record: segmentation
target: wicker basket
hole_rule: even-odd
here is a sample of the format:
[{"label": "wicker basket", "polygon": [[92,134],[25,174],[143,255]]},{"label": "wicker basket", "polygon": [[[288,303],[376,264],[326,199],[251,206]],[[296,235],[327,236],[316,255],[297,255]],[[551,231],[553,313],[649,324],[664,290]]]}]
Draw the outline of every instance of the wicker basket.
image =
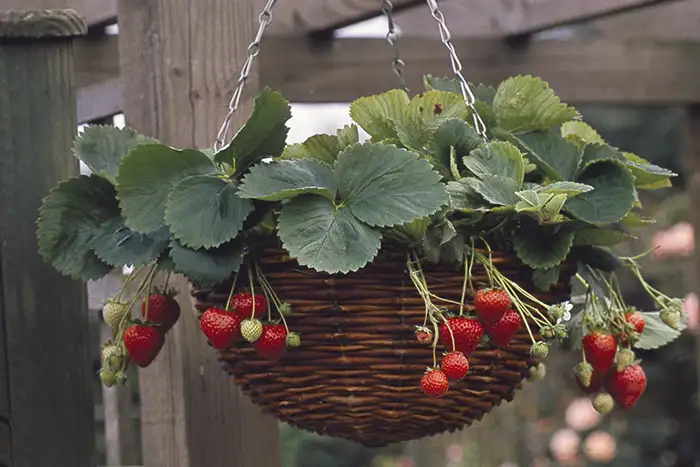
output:
[{"label": "wicker basket", "polygon": [[[405,254],[383,252],[373,264],[357,272],[342,276],[333,276],[301,267],[281,249],[265,249],[255,253],[259,264],[280,298],[292,304],[294,313],[287,319],[290,329],[302,335],[302,347],[291,351],[279,362],[260,359],[250,345],[242,345],[219,353],[219,360],[254,403],[284,422],[320,434],[344,438],[371,446],[379,446],[459,429],[481,418],[504,399],[510,401],[534,361],[529,356],[530,340],[524,326],[506,349],[480,346],[469,358],[471,369],[467,379],[453,385],[447,395],[440,399],[430,399],[422,394],[419,383],[425,368],[432,365],[432,348],[417,343],[414,326],[423,324],[425,307],[406,274]],[[443,266],[425,267],[425,273],[432,292],[449,299],[460,301],[464,272]],[[530,275],[513,256],[494,253],[493,262],[506,276],[525,286],[530,284]],[[231,283],[212,289],[192,291],[199,310],[225,304]],[[567,300],[569,289],[560,283],[547,294],[537,294],[546,304]],[[472,277],[475,283],[484,283],[486,278],[484,269],[475,263]]]}]

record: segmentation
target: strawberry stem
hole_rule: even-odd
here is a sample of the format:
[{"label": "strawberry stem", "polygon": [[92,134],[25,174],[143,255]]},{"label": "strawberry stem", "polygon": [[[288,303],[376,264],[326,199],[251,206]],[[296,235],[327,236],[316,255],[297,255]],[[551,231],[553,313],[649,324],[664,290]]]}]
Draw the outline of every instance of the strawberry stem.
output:
[{"label": "strawberry stem", "polygon": [[470,282],[471,273],[470,275],[471,269],[470,264],[467,258],[466,252],[465,251],[464,260],[464,278],[462,287],[462,291],[460,303],[459,308],[459,316],[462,316],[464,311],[464,305],[466,297],[467,284]]},{"label": "strawberry stem", "polygon": [[225,311],[229,311],[230,306],[232,298],[233,295],[237,284],[237,281],[239,276],[240,268],[235,274],[232,283],[228,297],[225,306]]},{"label": "strawberry stem", "polygon": [[452,330],[447,319],[442,315],[440,315],[440,316],[446,325],[447,328],[450,334],[452,346],[452,352],[456,351],[456,346],[454,338],[454,335]]},{"label": "strawberry stem", "polygon": [[254,283],[253,274],[249,264],[248,263],[247,269],[250,291],[251,295],[252,303],[251,317],[250,318],[251,320],[255,318],[256,304],[255,296]]},{"label": "strawberry stem", "polygon": [[147,269],[147,265],[145,265],[140,267],[127,276],[119,292],[115,295],[114,299],[118,301],[120,300],[122,295],[126,289],[135,279],[142,272]]}]

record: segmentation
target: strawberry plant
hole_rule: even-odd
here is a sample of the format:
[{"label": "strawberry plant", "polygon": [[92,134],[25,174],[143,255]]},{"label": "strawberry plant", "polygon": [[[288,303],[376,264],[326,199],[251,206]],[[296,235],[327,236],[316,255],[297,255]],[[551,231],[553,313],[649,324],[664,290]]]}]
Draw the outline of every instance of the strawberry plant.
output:
[{"label": "strawberry plant", "polygon": [[[74,152],[93,172],[61,182],[43,201],[37,225],[39,251],[60,273],[85,281],[101,278],[115,267],[133,266],[142,283],[131,296],[122,291],[105,305],[104,318],[114,332],[103,368],[105,384],[121,380],[128,359],[143,367],[153,361],[181,311],[171,296],[152,287],[158,273],[182,273],[198,288],[233,282],[225,306],[205,311],[200,324],[205,337],[219,350],[248,344],[264,359],[295,358],[288,349],[303,349],[305,339],[288,326],[285,316],[295,313],[290,304],[277,296],[254,252],[263,245],[280,245],[300,266],[340,276],[365,268],[384,250],[405,252],[408,277],[425,306],[424,323],[409,332],[412,345],[432,346],[433,365],[414,382],[430,397],[449,396],[450,380],[469,379],[469,356],[481,346],[508,348],[514,335],[524,328],[530,339],[530,356],[545,359],[553,342],[565,341],[584,350],[575,377],[584,391],[592,394],[608,388],[613,399],[630,408],[645,389],[645,380],[631,349],[653,349],[674,340],[685,326],[681,302],[656,290],[644,280],[636,257],[617,257],[609,247],[633,238],[628,228],[651,222],[640,214],[639,191],[668,187],[675,174],[610,145],[569,106],[561,102],[546,82],[531,76],[513,76],[496,87],[474,86],[476,103],[467,106],[457,81],[426,76],[426,90],[412,97],[400,89],[358,99],[349,106],[353,124],[296,144],[286,144],[291,105],[278,93],[265,88],[256,99],[251,117],[221,150],[174,148],[128,129],[90,126],[75,140]],[[429,263],[450,265],[464,277],[460,301],[445,299],[433,291],[423,267]],[[658,310],[641,312],[625,305],[615,273],[623,267],[633,272],[658,306]],[[575,285],[584,291],[569,303],[545,303],[535,296],[572,277]],[[515,282],[491,259],[494,251],[511,253],[532,278],[527,285]],[[475,264],[487,271],[487,284],[471,280]],[[600,410],[609,410],[612,399],[602,392],[594,397]],[[142,320],[131,319],[131,307],[142,298]],[[485,132],[477,131],[471,124],[476,111],[485,124]],[[441,368],[437,358],[439,352],[447,352]],[[361,142],[360,127],[370,138]]]}]

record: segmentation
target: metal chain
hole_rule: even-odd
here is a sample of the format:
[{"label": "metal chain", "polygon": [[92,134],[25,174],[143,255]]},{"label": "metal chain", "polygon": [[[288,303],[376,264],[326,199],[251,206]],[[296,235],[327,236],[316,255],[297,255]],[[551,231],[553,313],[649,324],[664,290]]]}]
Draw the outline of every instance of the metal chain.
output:
[{"label": "metal chain", "polygon": [[250,75],[253,62],[259,53],[261,40],[266,29],[272,21],[272,10],[278,0],[268,0],[266,3],[262,12],[259,16],[259,27],[254,39],[249,45],[247,49],[247,57],[241,69],[240,75],[228,106],[228,111],[217,134],[214,146],[215,151],[220,150],[226,141],[232,118],[238,108],[244,87]]},{"label": "metal chain", "polygon": [[455,49],[451,42],[451,34],[447,26],[443,15],[436,0],[426,0],[432,16],[437,21],[442,42],[449,52],[453,72],[457,76],[464,100],[471,110],[475,129],[482,138],[486,139],[486,127],[481,117],[474,106],[476,99],[470,88],[468,83],[462,73],[463,68]]},{"label": "metal chain", "polygon": [[404,74],[405,62],[400,58],[399,37],[396,31],[395,24],[393,18],[393,3],[389,0],[382,0],[382,11],[387,19],[388,29],[386,39],[392,47],[394,54],[392,62],[392,68],[399,80],[404,90],[408,93],[410,92],[405,81]]}]

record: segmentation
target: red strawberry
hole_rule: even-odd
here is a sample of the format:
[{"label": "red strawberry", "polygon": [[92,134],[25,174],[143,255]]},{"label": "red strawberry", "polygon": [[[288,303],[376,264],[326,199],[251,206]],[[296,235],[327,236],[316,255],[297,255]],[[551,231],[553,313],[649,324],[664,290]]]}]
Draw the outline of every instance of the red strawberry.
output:
[{"label": "red strawberry", "polygon": [[164,333],[161,328],[139,324],[134,324],[125,331],[123,337],[123,341],[131,359],[140,367],[144,368],[150,365],[163,347],[165,342]]},{"label": "red strawberry", "polygon": [[644,371],[640,365],[631,365],[621,370],[613,369],[608,384],[610,392],[617,404],[624,408],[629,409],[633,407],[636,402],[646,389],[647,385],[647,379]]},{"label": "red strawberry", "polygon": [[[483,337],[484,329],[481,323],[476,319],[464,317],[455,317],[447,320],[447,323],[443,322],[439,328],[439,342],[449,350],[452,351],[456,350],[462,352],[467,356],[473,352],[479,345]],[[454,347],[453,349],[452,338],[450,331],[451,330],[454,337]]]},{"label": "red strawberry", "polygon": [[449,388],[449,383],[447,375],[440,369],[429,369],[423,376],[420,383],[421,389],[426,396],[433,398],[438,398],[444,396],[447,392]]},{"label": "red strawberry", "polygon": [[[238,293],[233,296],[229,302],[229,309],[231,309],[243,318],[253,318],[253,296],[249,293]],[[256,294],[255,297],[255,315],[254,317],[259,319],[264,317],[268,312],[268,304],[265,296]]]},{"label": "red strawberry", "polygon": [[491,341],[495,346],[502,347],[507,346],[514,335],[520,329],[521,323],[521,319],[519,313],[514,310],[509,309],[497,322],[484,325]]},{"label": "red strawberry", "polygon": [[460,350],[446,354],[443,358],[441,365],[441,369],[450,380],[461,380],[465,378],[469,370],[469,363],[467,358]]},{"label": "red strawberry", "polygon": [[[149,296],[147,301],[144,297],[141,306],[141,311],[143,319],[151,323],[161,325],[164,332],[170,330],[180,317],[180,308],[178,303],[172,296],[158,293],[154,293]],[[146,312],[148,315],[146,318]]]},{"label": "red strawberry", "polygon": [[415,332],[417,340],[422,344],[431,344],[433,341],[433,332],[429,329],[425,327],[421,326],[417,326],[417,328]]},{"label": "red strawberry", "polygon": [[220,350],[224,350],[232,346],[236,339],[241,336],[240,327],[242,318],[234,313],[218,308],[210,308],[203,313],[200,322],[200,327],[215,349]]},{"label": "red strawberry", "polygon": [[594,369],[601,372],[605,372],[612,366],[617,348],[617,341],[615,336],[595,331],[583,337],[582,343],[586,360],[592,365]]},{"label": "red strawberry", "polygon": [[[642,334],[646,326],[646,322],[642,314],[636,311],[634,311],[625,315],[625,320],[628,325],[631,325],[636,333],[640,335]],[[628,331],[621,332],[620,339],[623,344],[628,344]]]},{"label": "red strawberry", "polygon": [[474,299],[474,306],[479,317],[486,323],[490,323],[498,321],[512,306],[512,302],[507,292],[501,289],[482,289],[476,292]]},{"label": "red strawberry", "polygon": [[282,357],[285,353],[287,348],[286,343],[287,331],[284,325],[280,324],[266,324],[263,328],[263,332],[260,338],[255,342],[254,346],[258,354],[262,357],[269,360],[276,360]]}]

